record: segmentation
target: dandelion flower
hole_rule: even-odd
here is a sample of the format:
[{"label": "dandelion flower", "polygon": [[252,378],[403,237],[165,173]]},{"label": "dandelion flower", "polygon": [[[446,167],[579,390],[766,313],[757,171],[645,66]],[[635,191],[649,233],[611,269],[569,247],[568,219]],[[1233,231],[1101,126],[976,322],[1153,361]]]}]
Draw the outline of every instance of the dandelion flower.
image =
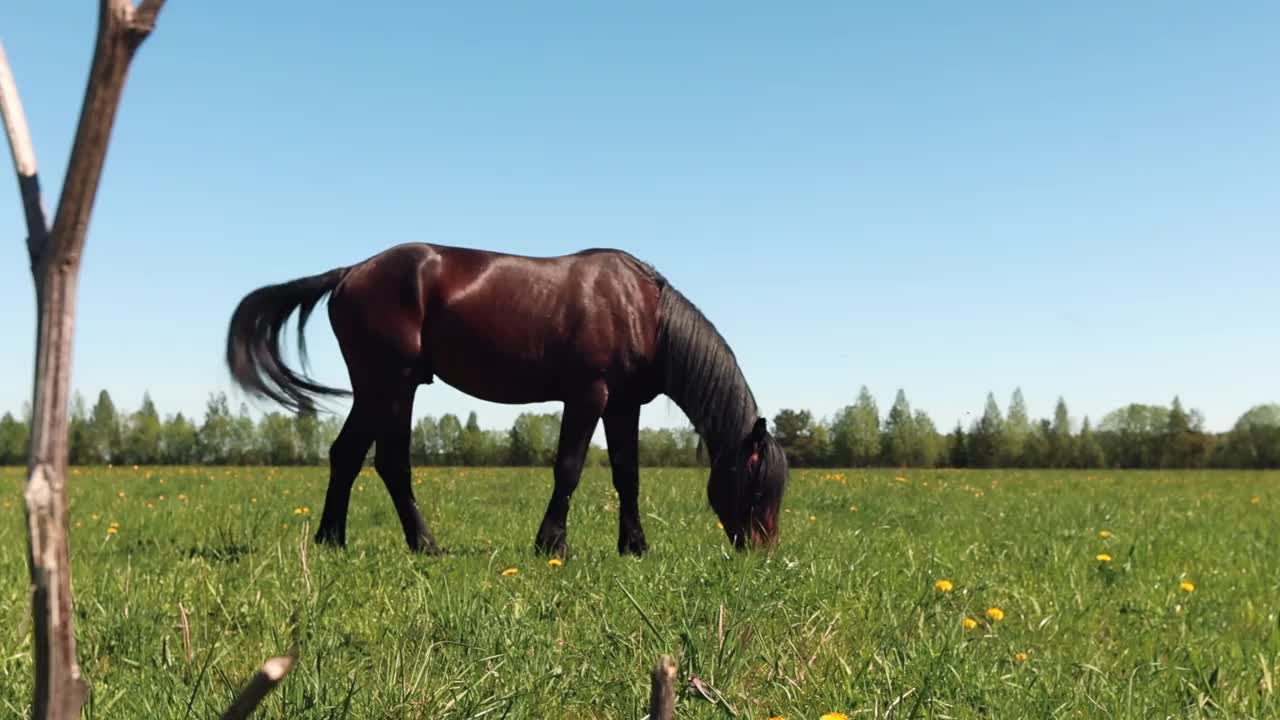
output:
[{"label": "dandelion flower", "polygon": [[848,716],[842,713],[836,712],[829,712],[823,714],[820,718],[820,720],[848,720]]},{"label": "dandelion flower", "polygon": [[978,622],[974,619],[969,617],[965,617],[962,622],[962,627],[966,630],[973,630],[978,626]]},{"label": "dandelion flower", "polygon": [[1256,505],[1261,503],[1261,498],[1256,496],[1251,498],[1250,503]]},{"label": "dandelion flower", "polygon": [[519,571],[518,568],[512,567],[504,570],[500,573],[504,576],[512,576],[518,574]]},{"label": "dandelion flower", "polygon": [[1107,563],[1112,561],[1112,557],[1106,553],[1100,553],[1095,556],[1096,560],[1103,563]]},{"label": "dandelion flower", "polygon": [[1014,660],[1020,663],[1028,661],[1028,654],[1025,652],[1019,652],[1014,655]]},{"label": "dandelion flower", "polygon": [[552,557],[547,562],[548,567],[559,567],[563,565],[563,561],[559,558]]},{"label": "dandelion flower", "polygon": [[810,521],[816,521],[816,516],[814,515],[810,515],[809,518]]},{"label": "dandelion flower", "polygon": [[997,607],[989,607],[985,613],[988,618],[994,621],[1002,621],[1004,618],[1004,614],[1003,610]]},{"label": "dandelion flower", "polygon": [[937,580],[934,585],[935,589],[941,592],[951,592],[954,587],[953,583],[946,578]]},{"label": "dandelion flower", "polygon": [[1098,536],[1102,538],[1108,538],[1112,536],[1111,531],[1103,529],[1098,532]]},{"label": "dandelion flower", "polygon": [[118,533],[118,528],[116,525],[112,525],[107,528],[107,535],[114,535]]},{"label": "dandelion flower", "polygon": [[1185,592],[1189,593],[1195,591],[1195,586],[1192,582],[1188,581],[1184,581],[1179,584],[1179,589]]},{"label": "dandelion flower", "polygon": [[146,504],[146,508],[149,509],[154,509],[154,504],[150,502],[149,502],[147,503]]}]

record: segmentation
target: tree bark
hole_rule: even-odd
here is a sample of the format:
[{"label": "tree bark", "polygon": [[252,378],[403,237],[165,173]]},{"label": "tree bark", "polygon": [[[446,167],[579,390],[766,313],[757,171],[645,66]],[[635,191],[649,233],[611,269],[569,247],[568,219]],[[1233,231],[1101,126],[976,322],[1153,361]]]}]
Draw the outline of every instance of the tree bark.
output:
[{"label": "tree bark", "polygon": [[68,413],[77,283],[82,251],[115,116],[133,54],[149,34],[164,0],[145,0],[136,8],[130,0],[100,0],[98,36],[75,139],[52,229],[46,227],[32,145],[7,60],[0,53],[0,105],[24,203],[28,232],[28,249],[37,297],[37,345],[33,395],[33,415],[25,496],[34,639],[35,681],[32,717],[41,719],[78,720],[88,688],[78,666],[72,613],[73,603],[69,558],[66,470],[68,455]]}]

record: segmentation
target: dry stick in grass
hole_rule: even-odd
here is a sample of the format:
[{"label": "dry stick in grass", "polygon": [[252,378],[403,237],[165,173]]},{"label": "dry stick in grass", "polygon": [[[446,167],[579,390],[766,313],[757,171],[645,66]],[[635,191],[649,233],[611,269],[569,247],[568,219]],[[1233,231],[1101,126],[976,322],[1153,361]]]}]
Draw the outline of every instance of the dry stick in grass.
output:
[{"label": "dry stick in grass", "polygon": [[79,718],[87,690],[76,655],[67,527],[69,519],[66,480],[68,453],[68,406],[78,278],[83,247],[111,131],[132,57],[151,31],[164,0],[145,0],[136,8],[130,0],[100,0],[96,44],[73,147],[51,230],[44,214],[33,147],[13,76],[0,48],[0,106],[22,198],[28,233],[27,246],[37,299],[37,345],[34,380],[32,431],[29,449],[25,501],[33,625],[34,685],[32,718],[66,720]]},{"label": "dry stick in grass", "polygon": [[650,699],[649,720],[670,720],[674,719],[676,667],[673,659],[667,655],[662,655],[651,675],[651,692]]},{"label": "dry stick in grass", "polygon": [[269,658],[259,669],[249,681],[222,716],[220,720],[242,720],[248,717],[277,684],[292,670],[296,662],[296,646],[289,655]]},{"label": "dry stick in grass", "polygon": [[182,634],[185,660],[187,664],[190,664],[193,656],[192,651],[188,613],[183,605],[179,602],[178,606],[180,613],[180,619]]}]

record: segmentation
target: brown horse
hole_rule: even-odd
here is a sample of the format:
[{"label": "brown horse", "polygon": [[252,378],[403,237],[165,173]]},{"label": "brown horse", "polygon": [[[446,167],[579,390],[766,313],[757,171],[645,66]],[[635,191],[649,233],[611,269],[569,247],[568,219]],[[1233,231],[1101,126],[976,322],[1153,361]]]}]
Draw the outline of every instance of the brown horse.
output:
[{"label": "brown horse", "polygon": [[[351,487],[372,444],[376,442],[375,467],[393,501],[410,549],[434,554],[441,552],[416,506],[411,484],[410,449],[412,405],[417,387],[436,378],[480,400],[510,404],[558,401],[564,406],[554,470],[554,488],[534,544],[539,553],[565,554],[566,516],[596,424],[603,419],[613,480],[620,504],[618,552],[640,554],[648,550],[638,511],[638,429],[640,408],[660,394],[668,395],[689,417],[710,454],[709,501],[735,548],[770,546],[777,542],[779,509],[788,475],[786,456],[769,431],[732,350],[706,317],[654,268],[619,250],[593,249],[559,257],[528,257],[474,249],[415,243],[395,246],[357,264],[255,290],[242,299],[231,318],[225,358],[240,387],[302,413],[314,411],[313,397],[352,395],[351,411],[330,450],[330,479],[316,541],[344,546]],[[298,349],[305,368],[304,326],[313,308],[327,294],[329,319],[348,370],[352,393],[321,385],[285,366],[281,354],[282,327],[298,309]]]}]

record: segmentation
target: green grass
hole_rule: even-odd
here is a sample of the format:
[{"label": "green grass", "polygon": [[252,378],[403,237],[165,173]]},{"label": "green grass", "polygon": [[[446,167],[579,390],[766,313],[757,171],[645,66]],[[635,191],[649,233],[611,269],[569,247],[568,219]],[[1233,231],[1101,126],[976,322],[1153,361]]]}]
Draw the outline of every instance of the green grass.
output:
[{"label": "green grass", "polygon": [[[73,558],[80,659],[94,690],[86,718],[215,718],[256,665],[299,641],[300,663],[255,718],[641,718],[646,712],[649,670],[662,652],[676,656],[682,679],[693,673],[717,690],[739,718],[816,718],[830,710],[858,718],[1047,718],[1275,717],[1280,714],[1280,473],[1119,473],[935,471],[796,471],[784,507],[782,545],[770,556],[732,553],[705,502],[705,476],[693,471],[643,470],[641,500],[651,553],[641,560],[616,556],[616,499],[606,470],[587,471],[568,519],[571,559],[557,569],[532,554],[532,541],[551,486],[549,470],[417,470],[418,502],[449,557],[427,558],[408,555],[388,496],[371,470],[356,482],[346,552],[320,549],[308,542],[322,505],[324,469],[83,468],[72,477]],[[0,717],[26,716],[32,661],[20,469],[0,469],[0,646]],[[679,718],[732,718],[727,706],[683,693]],[[184,646],[180,606],[189,615],[190,659]],[[942,577],[955,583],[949,594],[933,588]],[[1001,622],[984,617],[989,606],[1004,610]]]}]

